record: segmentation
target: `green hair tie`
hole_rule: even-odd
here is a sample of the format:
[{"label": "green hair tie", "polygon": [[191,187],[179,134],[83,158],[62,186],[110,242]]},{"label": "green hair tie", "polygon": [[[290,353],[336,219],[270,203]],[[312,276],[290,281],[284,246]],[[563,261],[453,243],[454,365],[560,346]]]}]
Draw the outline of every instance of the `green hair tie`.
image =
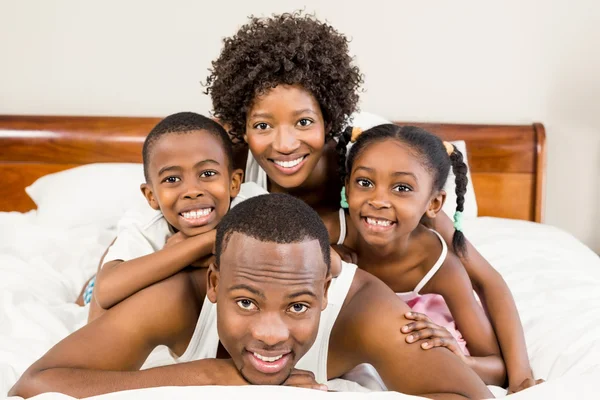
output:
[{"label": "green hair tie", "polygon": [[462,225],[463,213],[460,211],[456,211],[454,215],[454,228],[458,231],[462,231]]},{"label": "green hair tie", "polygon": [[347,202],[345,187],[343,187],[341,191],[341,196],[340,207],[348,209],[349,207],[349,206]]}]

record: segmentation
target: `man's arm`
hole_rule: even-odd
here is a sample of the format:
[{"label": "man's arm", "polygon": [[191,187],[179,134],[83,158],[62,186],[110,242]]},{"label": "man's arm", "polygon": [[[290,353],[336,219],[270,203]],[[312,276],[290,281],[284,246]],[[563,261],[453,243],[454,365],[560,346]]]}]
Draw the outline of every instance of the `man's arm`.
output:
[{"label": "man's arm", "polygon": [[[206,360],[140,371],[138,370],[152,350],[162,343],[178,354],[184,352],[193,333],[201,307],[201,303],[194,291],[190,273],[183,272],[144,290],[122,302],[96,320],[75,332],[57,344],[27,370],[8,394],[29,397],[46,392],[58,392],[77,397],[85,397],[123,390],[168,385],[245,384],[229,360]],[[196,269],[195,274],[202,273]]]},{"label": "man's arm", "polygon": [[400,330],[408,321],[403,315],[411,309],[382,282],[363,271],[357,270],[354,282],[364,282],[343,307],[332,333],[330,355],[333,349],[334,359],[344,359],[351,368],[360,363],[371,363],[379,373],[388,389],[408,394],[417,395],[433,398],[489,398],[493,397],[476,373],[456,356],[446,349],[433,349],[425,351],[418,346],[407,344]]},{"label": "man's arm", "polygon": [[[476,249],[467,239],[467,254],[460,259],[467,272],[475,290],[487,311],[498,340],[506,366],[508,376],[509,388],[515,388],[526,380],[533,382],[533,376],[530,365],[521,321],[511,291],[502,277]],[[434,219],[435,228],[443,237],[446,242],[451,244],[454,227],[449,217],[442,212]]]}]

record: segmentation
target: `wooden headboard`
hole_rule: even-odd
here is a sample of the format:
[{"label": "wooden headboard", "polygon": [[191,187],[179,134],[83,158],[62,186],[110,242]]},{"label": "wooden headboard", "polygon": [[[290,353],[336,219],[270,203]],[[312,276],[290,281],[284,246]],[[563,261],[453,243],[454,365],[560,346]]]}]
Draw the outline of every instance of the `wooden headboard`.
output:
[{"label": "wooden headboard", "polygon": [[[0,211],[28,211],[36,206],[23,190],[41,176],[80,165],[99,162],[141,162],[141,148],[146,135],[160,119],[155,118],[107,117],[38,116],[0,116],[0,173],[4,178],[4,184],[0,186]],[[479,215],[528,220],[541,222],[543,217],[543,206],[545,163],[545,133],[543,125],[537,123],[530,125],[471,125],[395,122],[402,125],[407,124],[420,126],[447,140],[465,140],[467,147],[468,159],[478,204]]]}]

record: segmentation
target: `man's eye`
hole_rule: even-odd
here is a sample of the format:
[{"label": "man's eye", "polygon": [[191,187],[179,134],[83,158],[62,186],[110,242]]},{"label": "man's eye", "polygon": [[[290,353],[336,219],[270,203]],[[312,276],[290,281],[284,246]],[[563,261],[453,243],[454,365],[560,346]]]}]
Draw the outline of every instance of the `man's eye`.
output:
[{"label": "man's eye", "polygon": [[247,310],[254,310],[257,308],[256,307],[253,302],[247,299],[243,299],[236,302],[238,306],[242,309]]},{"label": "man's eye", "polygon": [[181,180],[179,177],[171,176],[164,178],[163,182],[170,183],[175,183]]},{"label": "man's eye", "polygon": [[296,314],[301,314],[307,311],[308,310],[308,306],[305,305],[300,303],[296,303],[292,305],[289,310],[293,313]]}]

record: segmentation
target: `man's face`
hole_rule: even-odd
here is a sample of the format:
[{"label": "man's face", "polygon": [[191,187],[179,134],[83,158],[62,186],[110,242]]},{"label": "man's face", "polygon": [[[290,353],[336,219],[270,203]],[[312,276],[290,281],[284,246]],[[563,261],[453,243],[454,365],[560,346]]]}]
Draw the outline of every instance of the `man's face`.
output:
[{"label": "man's face", "polygon": [[208,294],[210,300],[217,303],[217,321],[220,340],[244,378],[252,384],[279,385],[286,380],[297,362],[311,347],[317,336],[321,312],[327,305],[327,289],[331,279],[321,253],[319,242],[315,240],[290,244],[279,244],[271,242],[263,242],[239,233],[233,233],[220,257],[220,271],[212,265],[209,273]]}]

